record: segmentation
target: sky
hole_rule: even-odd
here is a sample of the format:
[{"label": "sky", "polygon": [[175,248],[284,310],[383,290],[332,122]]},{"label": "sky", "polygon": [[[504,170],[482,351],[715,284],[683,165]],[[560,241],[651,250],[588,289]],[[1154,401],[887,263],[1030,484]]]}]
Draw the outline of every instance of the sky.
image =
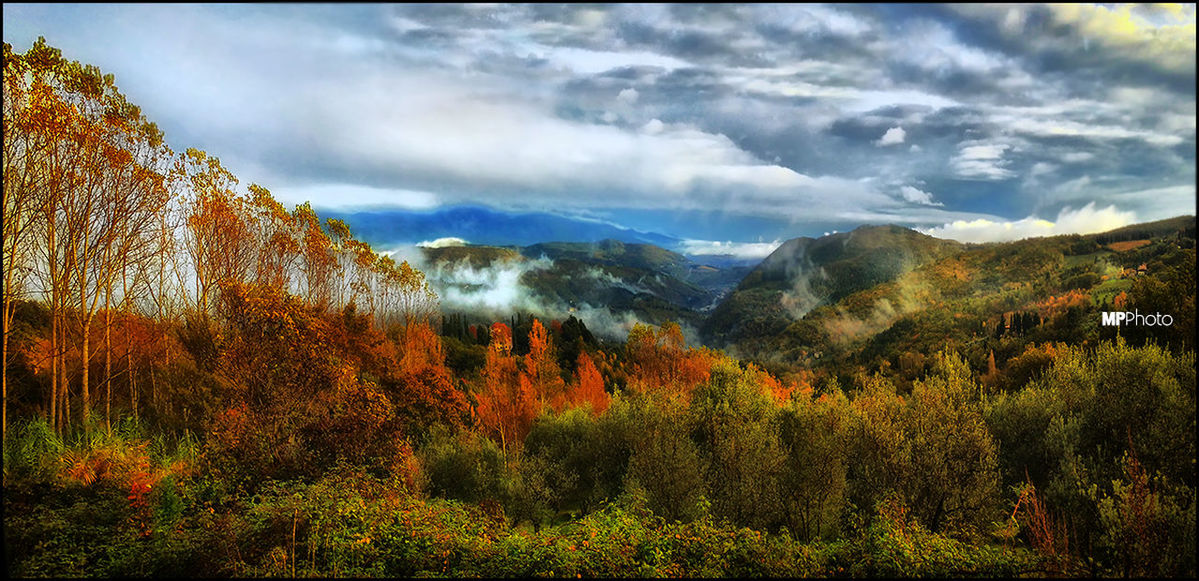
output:
[{"label": "sky", "polygon": [[1112,229],[1123,225],[1196,212],[1196,32],[1195,5],[1003,5],[320,5],[29,5],[3,4],[3,40],[24,53],[39,35],[66,56],[113,73],[122,92],[164,130],[173,149],[206,149],[247,184],[260,183],[288,205],[309,201],[319,210],[346,212],[367,208],[427,212],[462,205],[484,205],[502,212],[549,212],[674,236],[691,252],[765,255],[785,239],[848,230],[864,224],[898,224],[938,236],[976,242]]}]

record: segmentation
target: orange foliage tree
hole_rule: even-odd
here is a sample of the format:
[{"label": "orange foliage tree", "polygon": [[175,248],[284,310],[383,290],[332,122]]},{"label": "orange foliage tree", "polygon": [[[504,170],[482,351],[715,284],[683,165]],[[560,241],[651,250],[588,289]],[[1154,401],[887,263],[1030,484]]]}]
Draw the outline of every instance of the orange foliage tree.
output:
[{"label": "orange foliage tree", "polygon": [[709,379],[712,365],[716,358],[714,354],[705,348],[697,349],[688,348],[678,323],[665,323],[658,332],[646,325],[638,324],[630,331],[626,344],[626,352],[631,369],[627,385],[639,391],[659,391],[687,397],[694,388]]},{"label": "orange foliage tree", "polygon": [[512,336],[510,328],[505,324],[497,322],[491,326],[491,342],[488,349],[482,374],[483,382],[482,390],[477,396],[476,418],[480,426],[492,436],[497,437],[505,451],[512,445],[519,445],[527,435],[538,410],[537,396],[527,376],[518,369],[517,358],[512,353]]},{"label": "orange foliage tree", "polygon": [[445,365],[445,357],[440,338],[426,322],[407,325],[401,333],[401,356],[398,374],[394,383],[393,399],[397,404],[399,414],[408,426],[409,431],[436,423],[462,425],[469,416],[469,405],[462,391],[456,388],[453,375]]},{"label": "orange foliage tree", "polygon": [[542,406],[548,403],[560,410],[565,402],[565,384],[562,379],[553,342],[546,329],[539,320],[534,319],[529,335],[529,352],[524,359],[524,371],[530,385]]},{"label": "orange foliage tree", "polygon": [[568,388],[565,395],[565,402],[567,406],[574,407],[590,403],[592,414],[597,417],[606,411],[610,402],[610,397],[605,389],[603,377],[588,354],[583,350],[578,356],[575,380]]}]

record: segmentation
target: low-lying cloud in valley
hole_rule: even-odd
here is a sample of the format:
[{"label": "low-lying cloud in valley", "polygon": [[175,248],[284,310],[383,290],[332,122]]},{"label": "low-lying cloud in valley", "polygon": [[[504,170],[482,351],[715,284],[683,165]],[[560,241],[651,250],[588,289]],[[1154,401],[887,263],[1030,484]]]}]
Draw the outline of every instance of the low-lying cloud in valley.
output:
[{"label": "low-lying cloud in valley", "polygon": [[[604,305],[572,304],[548,300],[520,282],[526,274],[553,269],[556,263],[545,257],[531,259],[521,256],[497,259],[485,266],[476,266],[466,258],[453,261],[429,262],[420,248],[443,248],[465,245],[461,239],[440,239],[415,246],[396,247],[386,252],[397,260],[404,260],[426,273],[426,279],[439,298],[442,311],[448,313],[462,313],[482,319],[505,322],[514,313],[526,313],[545,320],[564,320],[570,316],[579,317],[593,334],[608,339],[623,340],[635,324],[647,323],[628,311],[616,312]],[[629,284],[598,268],[587,268],[583,273],[592,283],[623,288],[633,293],[647,293],[649,289]],[[697,336],[693,330],[685,329],[693,337]]]},{"label": "low-lying cloud in valley", "polygon": [[783,243],[780,239],[769,242],[744,242],[697,240],[686,240],[681,243],[679,249],[682,254],[694,256],[730,256],[745,259],[759,259],[764,258],[773,252]]}]

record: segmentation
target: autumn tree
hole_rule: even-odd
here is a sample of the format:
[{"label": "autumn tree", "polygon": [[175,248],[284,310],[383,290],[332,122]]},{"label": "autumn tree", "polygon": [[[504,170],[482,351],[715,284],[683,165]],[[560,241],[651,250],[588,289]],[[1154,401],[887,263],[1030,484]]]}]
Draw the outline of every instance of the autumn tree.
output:
[{"label": "autumn tree", "polygon": [[[112,75],[103,75],[98,68],[68,61],[41,39],[20,59],[7,48],[5,53],[6,97],[5,152],[5,231],[23,235],[37,217],[37,229],[45,234],[43,288],[49,296],[54,321],[51,340],[54,364],[51,401],[57,403],[63,351],[64,309],[72,310],[79,351],[81,410],[86,426],[92,410],[91,329],[102,304],[110,311],[115,280],[127,272],[130,254],[140,249],[146,228],[167,199],[163,163],[169,155],[160,131],[143,117],[139,108],[128,102],[116,87]],[[36,214],[18,210],[16,203],[38,210]],[[24,259],[30,255],[16,250],[13,258]]]},{"label": "autumn tree", "polygon": [[402,427],[410,433],[437,424],[456,426],[463,425],[469,416],[469,405],[462,391],[457,388],[455,378],[445,364],[445,354],[440,338],[426,322],[422,322],[403,327],[400,344],[401,354],[400,365],[393,378],[384,379],[383,383],[391,389],[391,398],[397,403],[398,415],[407,425]]},{"label": "autumn tree", "polygon": [[761,530],[776,526],[782,516],[779,480],[786,457],[776,429],[778,408],[773,401],[768,387],[763,385],[755,369],[742,370],[734,360],[724,359],[712,367],[711,379],[695,388],[687,414],[693,437],[699,446],[707,468],[705,477],[714,513],[735,523]]},{"label": "autumn tree", "polygon": [[13,317],[16,301],[24,295],[26,284],[33,262],[31,244],[36,233],[35,228],[37,217],[35,181],[37,177],[37,167],[28,160],[36,155],[37,143],[32,131],[29,107],[29,92],[25,79],[28,68],[23,59],[13,53],[11,45],[3,43],[4,84],[3,89],[3,226],[0,248],[4,256],[3,275],[3,305],[0,314],[3,318],[3,346],[0,362],[3,366],[2,386],[3,392],[3,435],[7,436],[7,403],[10,336],[13,328]]},{"label": "autumn tree", "polygon": [[610,397],[605,389],[604,378],[586,351],[580,351],[577,361],[577,366],[574,382],[567,389],[565,398],[567,406],[574,407],[586,404],[590,405],[591,413],[596,416],[602,415],[608,408],[610,401]]},{"label": "autumn tree", "polygon": [[254,215],[254,245],[258,248],[254,271],[254,281],[258,284],[263,284],[282,289],[289,289],[292,269],[300,253],[300,248],[295,236],[295,220],[279,202],[274,199],[269,190],[257,184],[250,184],[249,189],[251,194],[249,205]]},{"label": "autumn tree", "polygon": [[846,504],[847,469],[850,461],[849,448],[850,407],[848,399],[839,389],[817,395],[812,387],[805,387],[794,392],[781,409],[779,419],[780,442],[783,447],[785,460],[780,480],[784,510],[789,528],[799,539],[808,540],[834,537],[839,531],[842,511]]},{"label": "autumn tree", "polygon": [[243,200],[234,189],[238,181],[234,175],[221,165],[218,158],[210,156],[204,151],[189,148],[184,155],[190,196],[186,205],[188,234],[186,246],[194,270],[196,308],[200,314],[212,315],[219,283],[227,281],[238,283],[247,281],[254,264],[253,248]]},{"label": "autumn tree", "polygon": [[532,389],[536,394],[541,406],[551,405],[559,411],[565,403],[566,394],[552,339],[546,329],[539,320],[534,319],[529,336],[529,351],[524,358],[524,372]]},{"label": "autumn tree", "polygon": [[519,368],[516,357],[511,353],[512,345],[511,329],[506,325],[498,322],[491,326],[491,342],[489,346],[482,375],[483,384],[481,392],[477,394],[477,419],[481,426],[500,441],[502,448],[506,451],[511,447],[520,445],[527,434],[538,411],[537,396],[528,378]]},{"label": "autumn tree", "polygon": [[631,367],[630,385],[639,390],[660,391],[686,397],[695,387],[708,379],[715,357],[705,349],[688,349],[680,325],[669,321],[657,331],[648,325],[638,324],[630,330],[626,343],[626,353]]},{"label": "autumn tree", "polygon": [[877,377],[864,379],[866,384],[853,402],[854,416],[851,426],[850,498],[858,507],[873,507],[889,495],[896,495],[922,524],[935,532],[977,533],[992,518],[999,482],[997,448],[984,420],[980,386],[976,383],[966,362],[955,353],[939,353],[935,360],[933,372],[915,383],[909,400],[899,397],[890,381]]}]

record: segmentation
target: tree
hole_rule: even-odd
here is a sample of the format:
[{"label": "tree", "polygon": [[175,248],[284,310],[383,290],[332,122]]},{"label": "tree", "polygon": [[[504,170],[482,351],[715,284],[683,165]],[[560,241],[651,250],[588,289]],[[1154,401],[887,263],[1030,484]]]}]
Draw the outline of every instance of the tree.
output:
[{"label": "tree", "polygon": [[2,423],[3,436],[7,437],[9,346],[16,301],[24,296],[25,284],[33,264],[33,255],[30,246],[36,233],[37,203],[35,184],[37,166],[28,162],[37,146],[29,126],[29,92],[24,80],[28,69],[22,57],[13,53],[11,45],[3,43],[4,86],[3,90],[3,226],[0,250],[4,255],[3,274],[3,305],[0,314],[3,318],[3,345],[0,362],[3,366],[2,377],[3,416]]},{"label": "tree", "polygon": [[711,492],[712,509],[715,514],[737,524],[761,530],[775,526],[781,521],[782,512],[779,492],[779,478],[782,472],[785,455],[779,439],[776,420],[778,411],[766,386],[762,385],[756,370],[742,370],[735,361],[726,359],[714,364],[710,380],[698,387],[692,395],[688,415],[693,435],[705,460],[707,489]]},{"label": "tree", "polygon": [[491,342],[488,349],[482,374],[483,386],[477,397],[476,415],[480,425],[494,437],[498,438],[505,452],[511,447],[519,446],[527,434],[538,411],[538,398],[528,378],[518,367],[516,358],[512,353],[512,334],[507,325],[497,322],[491,326]]},{"label": "tree", "polygon": [[997,450],[983,417],[979,386],[973,379],[968,364],[955,353],[939,353],[935,361],[933,374],[915,383],[904,423],[911,452],[912,476],[905,487],[909,506],[920,520],[934,532],[943,530],[981,532],[981,527],[990,522],[997,498],[999,482]]},{"label": "tree", "polygon": [[295,221],[282,205],[273,198],[269,190],[257,184],[251,184],[249,188],[251,195],[248,207],[254,211],[254,246],[258,249],[254,272],[254,281],[258,284],[267,285],[286,290],[290,288],[290,277],[293,266],[300,253],[300,247],[295,238]]},{"label": "tree", "polygon": [[184,209],[187,213],[187,247],[194,270],[196,290],[196,309],[204,316],[210,316],[216,303],[214,295],[222,282],[245,283],[254,263],[252,252],[253,248],[243,199],[233,190],[237,183],[237,178],[221,165],[218,158],[208,156],[206,152],[189,148],[183,156],[190,196]]},{"label": "tree", "polygon": [[524,359],[524,372],[528,376],[530,384],[542,406],[551,405],[557,410],[561,411],[566,399],[565,384],[561,377],[561,371],[557,363],[556,354],[552,340],[547,331],[538,319],[534,319],[529,335],[529,352]]},{"label": "tree", "polygon": [[627,493],[639,489],[644,491],[650,508],[654,514],[669,520],[690,521],[704,516],[700,509],[701,501],[707,494],[706,470],[700,449],[690,436],[686,408],[679,398],[655,398],[648,394],[640,393],[613,405],[612,421],[624,436],[629,452],[623,490]]},{"label": "tree", "polygon": [[568,388],[566,395],[566,404],[572,407],[589,404],[593,415],[598,416],[603,414],[609,406],[610,398],[605,389],[603,376],[596,367],[590,356],[585,351],[581,351],[578,356],[575,381]]},{"label": "tree", "polygon": [[[5,231],[23,235],[34,223],[46,235],[43,289],[49,293],[53,322],[51,343],[53,355],[52,408],[57,402],[63,350],[64,308],[72,309],[79,336],[82,412],[85,425],[89,423],[91,408],[91,328],[103,299],[109,313],[116,279],[126,273],[131,252],[136,250],[155,214],[165,205],[167,198],[163,163],[169,154],[158,128],[119,92],[111,75],[103,75],[98,68],[63,59],[60,52],[40,40],[20,59],[8,47],[5,51],[6,86],[5,133]],[[14,248],[17,264],[30,255]],[[106,342],[110,343],[108,328],[111,315],[105,314]],[[107,382],[111,385],[111,361],[107,362]],[[37,214],[22,211],[37,207]]]},{"label": "tree", "polygon": [[625,348],[632,370],[629,384],[637,390],[662,391],[687,398],[695,387],[707,380],[715,357],[705,349],[688,349],[679,324],[668,321],[656,332],[648,325],[637,324],[630,330]]},{"label": "tree", "polygon": [[780,478],[784,506],[788,527],[799,539],[808,540],[831,537],[839,531],[841,513],[846,503],[846,477],[849,461],[849,433],[851,414],[849,401],[840,390],[815,396],[812,387],[796,390],[780,411],[779,424],[780,441],[784,451],[785,464]]}]

